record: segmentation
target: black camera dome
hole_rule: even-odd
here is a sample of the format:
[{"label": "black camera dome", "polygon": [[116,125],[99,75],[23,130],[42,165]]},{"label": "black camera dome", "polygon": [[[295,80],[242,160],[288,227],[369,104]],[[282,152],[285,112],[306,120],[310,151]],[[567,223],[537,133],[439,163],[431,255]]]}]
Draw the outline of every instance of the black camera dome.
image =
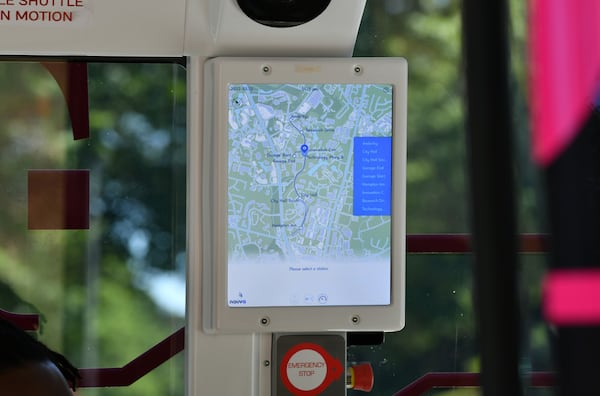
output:
[{"label": "black camera dome", "polygon": [[255,21],[264,25],[276,27],[288,27],[300,25],[309,21],[320,15],[330,4],[331,0],[237,0],[242,11],[250,18]]}]

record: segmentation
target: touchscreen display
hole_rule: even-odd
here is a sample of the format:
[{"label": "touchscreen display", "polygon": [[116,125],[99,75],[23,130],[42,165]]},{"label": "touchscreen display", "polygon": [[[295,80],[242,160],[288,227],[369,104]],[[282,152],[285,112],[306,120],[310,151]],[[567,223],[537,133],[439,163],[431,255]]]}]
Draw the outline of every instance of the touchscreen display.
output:
[{"label": "touchscreen display", "polygon": [[389,305],[391,300],[391,215],[392,145],[392,86],[388,84],[228,84],[228,271],[227,294],[229,307],[342,306],[369,305]]}]

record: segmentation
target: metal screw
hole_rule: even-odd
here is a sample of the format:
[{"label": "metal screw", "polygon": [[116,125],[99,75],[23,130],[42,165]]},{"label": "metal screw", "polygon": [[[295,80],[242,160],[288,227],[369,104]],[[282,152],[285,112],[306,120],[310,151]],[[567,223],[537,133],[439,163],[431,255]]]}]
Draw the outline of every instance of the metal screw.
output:
[{"label": "metal screw", "polygon": [[264,326],[266,326],[270,323],[270,319],[268,317],[264,317],[260,319],[260,324]]},{"label": "metal screw", "polygon": [[265,64],[262,68],[263,73],[270,73],[271,69],[270,66],[266,65]]},{"label": "metal screw", "polygon": [[360,317],[357,315],[353,315],[355,316],[352,316],[351,320],[353,324],[358,324],[360,321]]},{"label": "metal screw", "polygon": [[354,68],[354,72],[357,73],[361,73],[362,69],[360,65],[355,65]]},{"label": "metal screw", "polygon": [[269,360],[264,360],[263,364],[265,367],[269,367],[270,365],[271,364]]}]

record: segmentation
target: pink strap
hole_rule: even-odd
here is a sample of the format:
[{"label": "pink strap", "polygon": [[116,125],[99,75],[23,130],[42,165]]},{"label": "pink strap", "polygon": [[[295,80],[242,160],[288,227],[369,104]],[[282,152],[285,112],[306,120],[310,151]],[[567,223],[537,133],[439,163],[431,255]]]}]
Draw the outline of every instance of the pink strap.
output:
[{"label": "pink strap", "polygon": [[533,154],[537,163],[543,166],[549,165],[569,144],[582,126],[590,112],[600,89],[600,0],[530,0],[530,58],[531,62],[530,77],[530,89],[533,130]]},{"label": "pink strap", "polygon": [[543,288],[543,309],[546,320],[550,323],[561,326],[600,325],[600,269],[562,269],[551,271],[546,277]]}]

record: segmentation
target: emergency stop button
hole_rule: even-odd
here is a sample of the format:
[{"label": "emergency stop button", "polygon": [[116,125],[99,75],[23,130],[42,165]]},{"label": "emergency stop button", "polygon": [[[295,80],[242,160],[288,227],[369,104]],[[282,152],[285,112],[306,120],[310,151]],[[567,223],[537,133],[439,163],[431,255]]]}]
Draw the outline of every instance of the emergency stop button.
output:
[{"label": "emergency stop button", "polygon": [[279,358],[277,396],[290,395],[294,396],[345,395],[345,362],[345,337],[338,335],[320,335],[294,336],[280,336],[277,343],[277,354]]}]

